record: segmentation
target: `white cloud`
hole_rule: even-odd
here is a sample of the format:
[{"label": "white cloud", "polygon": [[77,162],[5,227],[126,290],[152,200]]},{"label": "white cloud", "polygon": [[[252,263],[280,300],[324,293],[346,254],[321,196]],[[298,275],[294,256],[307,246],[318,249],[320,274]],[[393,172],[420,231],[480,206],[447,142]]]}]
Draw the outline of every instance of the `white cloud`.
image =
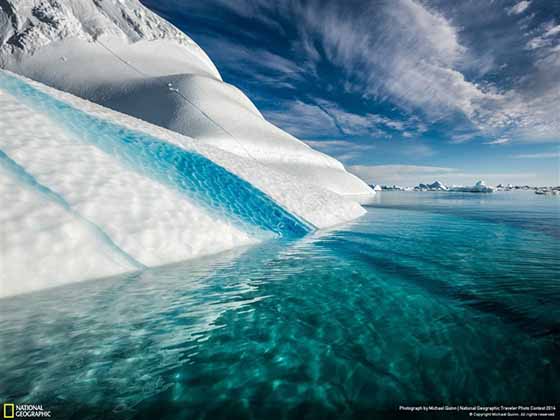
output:
[{"label": "white cloud", "polygon": [[308,140],[304,142],[311,147],[334,157],[344,162],[353,161],[351,160],[370,157],[377,147],[374,143],[359,143],[342,140],[324,140],[320,141]]},{"label": "white cloud", "polygon": [[486,144],[493,145],[501,145],[509,143],[511,139],[507,138],[501,138],[490,141],[484,143]]},{"label": "white cloud", "polygon": [[356,143],[344,140],[304,140],[305,143],[314,148],[320,148],[341,147],[359,147]]},{"label": "white cloud", "polygon": [[426,179],[433,179],[455,172],[454,168],[424,166],[406,165],[355,165],[346,167],[348,170],[368,183],[384,184],[389,185],[395,184],[409,186],[414,186]]},{"label": "white cloud", "polygon": [[253,77],[261,77],[268,78],[263,81],[275,82],[280,79],[285,80],[303,80],[304,70],[297,63],[284,57],[261,48],[253,48],[249,49],[238,43],[229,41],[225,39],[206,38],[205,43],[211,46],[212,51],[218,52],[220,61],[229,67],[243,73],[249,74]]},{"label": "white cloud", "polygon": [[[547,83],[545,88],[536,91],[531,85],[524,91],[513,89],[501,91],[490,85],[483,87],[466,79],[460,68],[463,63],[472,61],[470,52],[461,44],[458,30],[449,19],[421,3],[411,0],[399,0],[385,5],[375,4],[375,10],[364,8],[361,17],[349,16],[341,11],[338,6],[323,7],[319,13],[305,15],[309,21],[308,26],[320,34],[322,45],[331,61],[339,66],[353,79],[364,83],[363,90],[367,96],[377,99],[388,99],[407,111],[425,113],[430,121],[448,118],[457,111],[468,118],[481,135],[490,135],[500,130],[507,130],[507,134],[516,141],[552,141],[560,136],[560,113],[553,111],[560,106],[560,80],[554,80],[553,74],[560,74],[560,49],[543,51],[535,67],[544,69],[533,76],[535,82]],[[543,29],[543,37],[553,45],[552,40],[560,31],[552,22]],[[520,2],[517,10],[526,9],[530,2]],[[376,14],[376,25],[371,25],[372,14]]]},{"label": "white cloud", "polygon": [[[440,14],[412,0],[400,0],[386,5],[374,4],[364,7],[361,16],[354,16],[344,12],[339,3],[327,3],[318,8],[316,3],[312,3],[313,9],[303,9],[306,30],[319,39],[328,59],[364,86],[356,88],[363,90],[365,95],[376,98],[387,97],[404,108],[421,108],[424,112],[437,117],[459,110],[469,115],[473,114],[473,100],[484,95],[475,85],[466,81],[463,75],[452,67],[462,57],[466,50],[459,42],[457,30]],[[374,15],[377,25],[371,25]]]},{"label": "white cloud", "polygon": [[525,183],[535,179],[537,175],[533,173],[469,173],[457,168],[405,165],[376,165],[372,166],[364,165],[355,165],[347,167],[347,169],[368,183],[374,183],[388,185],[415,186],[421,183],[429,183],[438,180],[449,185],[472,185],[480,179],[485,180],[488,184],[493,185],[500,183],[517,182]]},{"label": "white cloud", "polygon": [[333,102],[321,99],[315,99],[315,103],[326,113],[332,118],[334,123],[338,127],[342,134],[351,135],[374,135],[384,137],[387,135],[380,129],[391,129],[399,131],[405,130],[405,121],[393,120],[384,116],[371,113],[359,114],[348,112],[341,108],[340,106]]},{"label": "white cloud", "polygon": [[312,104],[298,100],[285,102],[279,110],[264,111],[266,118],[294,135],[304,137],[337,136],[341,135],[354,136],[367,136],[373,138],[388,138],[387,130],[394,130],[400,132],[407,130],[411,132],[422,133],[425,127],[413,119],[405,121],[391,119],[381,115],[371,113],[359,114],[346,111],[336,103],[319,98],[314,98]]},{"label": "white cloud", "polygon": [[548,28],[544,35],[546,37],[550,37],[556,35],[560,33],[560,25],[556,25]]},{"label": "white cloud", "polygon": [[308,137],[331,136],[340,134],[331,116],[319,107],[299,100],[288,102],[278,109],[270,110],[262,110],[265,117],[273,123],[297,137]]},{"label": "white cloud", "polygon": [[522,13],[527,10],[531,3],[531,1],[523,0],[511,7],[511,8],[507,9],[507,13],[511,15],[513,14],[517,15]]},{"label": "white cloud", "polygon": [[467,133],[454,134],[451,137],[450,143],[459,144],[467,142],[472,140],[479,134],[476,132],[471,132]]},{"label": "white cloud", "polygon": [[[395,0],[388,2],[361,2],[359,8],[350,7],[346,2],[323,0],[294,1],[290,0],[213,0],[235,13],[273,27],[275,18],[282,16],[291,20],[297,28],[296,40],[290,40],[291,46],[296,49],[297,62],[259,50],[254,51],[223,48],[225,60],[248,69],[263,68],[269,73],[259,77],[263,82],[289,88],[297,86],[292,82],[316,77],[319,65],[326,61],[342,70],[338,88],[352,95],[361,95],[365,98],[391,103],[408,113],[417,115],[429,124],[464,116],[483,137],[506,135],[514,142],[524,141],[543,142],[556,140],[560,135],[560,115],[557,111],[560,100],[560,49],[556,38],[560,33],[560,26],[552,20],[540,28],[540,33],[528,32],[532,37],[527,43],[527,50],[534,60],[523,84],[517,81],[509,89],[499,90],[491,84],[483,85],[465,77],[466,71],[496,65],[491,52],[487,51],[477,54],[467,48],[461,37],[463,29],[440,10],[430,6],[430,2],[415,0]],[[350,132],[367,130],[371,121],[353,117],[356,125],[347,127]],[[531,6],[531,1],[519,1],[508,9],[513,14],[521,14]],[[376,124],[380,130],[396,129],[413,137],[410,128]],[[325,110],[344,131],[345,116],[339,113],[339,119],[332,111]],[[309,131],[292,126],[297,132]],[[451,142],[462,142],[456,137]]]},{"label": "white cloud", "polygon": [[554,47],[558,45],[558,42],[554,39],[556,35],[560,34],[560,25],[556,25],[554,22],[550,22],[544,26],[544,28],[540,34],[534,37],[528,41],[526,48],[530,50],[536,50],[545,47]]},{"label": "white cloud", "polygon": [[521,154],[510,156],[517,159],[543,159],[554,158],[559,159],[560,157],[560,152],[543,152],[545,153],[525,154]]},{"label": "white cloud", "polygon": [[417,141],[413,141],[403,140],[399,141],[386,139],[379,141],[372,140],[367,142],[361,142],[342,140],[305,140],[308,145],[347,163],[354,163],[366,160],[374,159],[382,156],[386,158],[390,156],[399,159],[410,159],[414,160],[427,158],[435,155],[438,152],[428,145]]},{"label": "white cloud", "polygon": [[[317,3],[311,2],[309,7],[300,10],[307,38],[316,38],[329,61],[338,66],[345,72],[348,78],[344,85],[347,92],[362,92],[366,97],[378,100],[387,100],[410,112],[420,111],[432,122],[447,118],[456,113],[463,114],[482,135],[491,135],[498,130],[509,130],[513,139],[544,141],[560,133],[560,127],[551,110],[558,107],[558,98],[553,87],[543,93],[534,93],[530,88],[525,94],[515,90],[501,91],[489,85],[484,87],[466,79],[460,68],[463,64],[472,60],[471,54],[460,42],[458,28],[441,14],[422,3],[412,0],[399,0],[385,4],[376,3],[362,9],[360,17],[344,12],[343,6],[338,3],[327,2],[318,8]],[[555,35],[555,26],[548,26],[545,33]],[[451,142],[462,142],[456,138]]]}]

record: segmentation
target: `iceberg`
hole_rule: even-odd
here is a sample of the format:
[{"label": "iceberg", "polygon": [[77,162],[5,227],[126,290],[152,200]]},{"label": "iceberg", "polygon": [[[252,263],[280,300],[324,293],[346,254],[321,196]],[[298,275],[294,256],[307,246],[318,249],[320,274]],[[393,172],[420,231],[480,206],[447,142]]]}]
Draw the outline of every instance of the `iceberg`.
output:
[{"label": "iceberg", "polygon": [[473,186],[453,186],[449,188],[449,191],[456,192],[463,192],[484,193],[490,193],[494,192],[494,188],[490,186],[487,186],[484,181],[480,180]]},{"label": "iceberg", "polygon": [[448,186],[444,184],[439,181],[436,181],[431,184],[427,184],[421,183],[415,187],[414,186],[414,191],[438,191],[461,192],[473,192],[486,193],[493,192],[494,188],[486,185],[483,181],[479,181],[473,186]]},{"label": "iceberg", "polygon": [[419,191],[447,191],[448,187],[444,184],[437,180],[431,184],[426,184],[420,183],[418,186],[414,187],[414,190]]},{"label": "iceberg", "polygon": [[70,0],[3,0],[0,9],[0,67],[112,109],[177,132],[203,143],[258,162],[278,171],[364,203],[370,201],[375,192],[357,177],[347,172],[341,163],[329,156],[315,150],[267,121],[251,101],[239,89],[223,81],[216,67],[201,48],[191,39],[172,25],[143,6],[136,0],[102,1]]},{"label": "iceberg", "polygon": [[171,263],[249,245],[277,237],[297,238],[310,232],[355,219],[366,212],[358,203],[369,201],[376,193],[331,157],[317,151],[267,121],[251,101],[239,89],[224,82],[207,54],[185,34],[134,0],[104,1],[68,0],[2,0],[0,6],[0,190],[3,197],[0,258],[0,297]]},{"label": "iceberg", "polygon": [[447,186],[439,181],[436,180],[434,183],[428,185],[428,187],[430,190],[441,191],[447,190],[448,188]]},{"label": "iceberg", "polygon": [[2,274],[0,296],[6,296],[86,279],[106,276],[206,255],[276,237],[298,237],[319,228],[331,226],[359,216],[365,212],[357,202],[311,184],[303,184],[296,178],[253,161],[117,112],[13,74],[0,70],[0,190],[5,202],[0,212],[2,244],[0,251]]},{"label": "iceberg", "polygon": [[404,187],[397,185],[382,185],[381,188],[382,191],[403,191],[407,190],[406,187]]}]

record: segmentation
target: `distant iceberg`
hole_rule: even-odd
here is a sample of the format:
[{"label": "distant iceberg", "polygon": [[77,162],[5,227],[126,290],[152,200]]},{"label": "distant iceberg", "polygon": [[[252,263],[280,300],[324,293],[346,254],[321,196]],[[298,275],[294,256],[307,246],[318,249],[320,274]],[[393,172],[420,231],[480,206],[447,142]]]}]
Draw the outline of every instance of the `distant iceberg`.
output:
[{"label": "distant iceberg", "polygon": [[449,186],[437,180],[430,184],[421,183],[415,187],[414,186],[414,191],[437,191],[460,192],[487,193],[493,192],[494,188],[486,185],[484,181],[479,181],[473,186]]},{"label": "distant iceberg", "polygon": [[455,186],[449,187],[449,191],[456,192],[462,192],[483,193],[490,193],[494,192],[494,188],[490,186],[487,186],[484,181],[480,180],[473,186]]},{"label": "distant iceberg", "polygon": [[403,187],[398,185],[383,185],[380,187],[382,191],[407,191],[408,189],[407,187]]},{"label": "distant iceberg", "polygon": [[560,187],[558,186],[556,187],[539,187],[535,188],[535,194],[540,195],[556,195],[554,196],[560,195]]},{"label": "distant iceberg", "polygon": [[424,184],[422,183],[417,186],[414,188],[415,190],[426,191],[447,191],[448,187],[444,184],[437,180],[431,184]]}]

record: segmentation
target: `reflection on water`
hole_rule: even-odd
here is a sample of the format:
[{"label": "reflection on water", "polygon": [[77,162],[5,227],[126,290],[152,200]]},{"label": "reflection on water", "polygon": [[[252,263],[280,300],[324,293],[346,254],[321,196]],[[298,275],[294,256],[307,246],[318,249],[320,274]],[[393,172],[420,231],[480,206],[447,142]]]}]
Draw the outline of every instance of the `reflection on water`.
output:
[{"label": "reflection on water", "polygon": [[355,223],[292,241],[271,241],[259,246],[125,276],[81,283],[1,301],[0,400],[42,403],[60,418],[146,418],[299,417],[322,418],[358,417],[376,410],[392,410],[402,403],[436,402],[455,403],[552,403],[560,393],[560,281],[560,250],[557,235],[559,201],[525,195],[493,195],[479,199],[455,197],[451,200],[426,193],[420,197],[396,193],[381,193],[379,202]]}]

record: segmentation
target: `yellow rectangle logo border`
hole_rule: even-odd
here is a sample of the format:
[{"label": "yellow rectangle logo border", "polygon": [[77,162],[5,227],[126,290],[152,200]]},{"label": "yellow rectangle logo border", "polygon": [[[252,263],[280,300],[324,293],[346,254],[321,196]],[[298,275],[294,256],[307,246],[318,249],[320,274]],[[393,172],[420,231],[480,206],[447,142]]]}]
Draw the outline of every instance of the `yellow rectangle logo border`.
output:
[{"label": "yellow rectangle logo border", "polygon": [[[14,418],[15,406],[13,403],[4,403],[3,406],[3,417],[6,419],[12,419]],[[11,415],[8,415],[7,410],[8,412],[7,408],[11,408]]]}]

